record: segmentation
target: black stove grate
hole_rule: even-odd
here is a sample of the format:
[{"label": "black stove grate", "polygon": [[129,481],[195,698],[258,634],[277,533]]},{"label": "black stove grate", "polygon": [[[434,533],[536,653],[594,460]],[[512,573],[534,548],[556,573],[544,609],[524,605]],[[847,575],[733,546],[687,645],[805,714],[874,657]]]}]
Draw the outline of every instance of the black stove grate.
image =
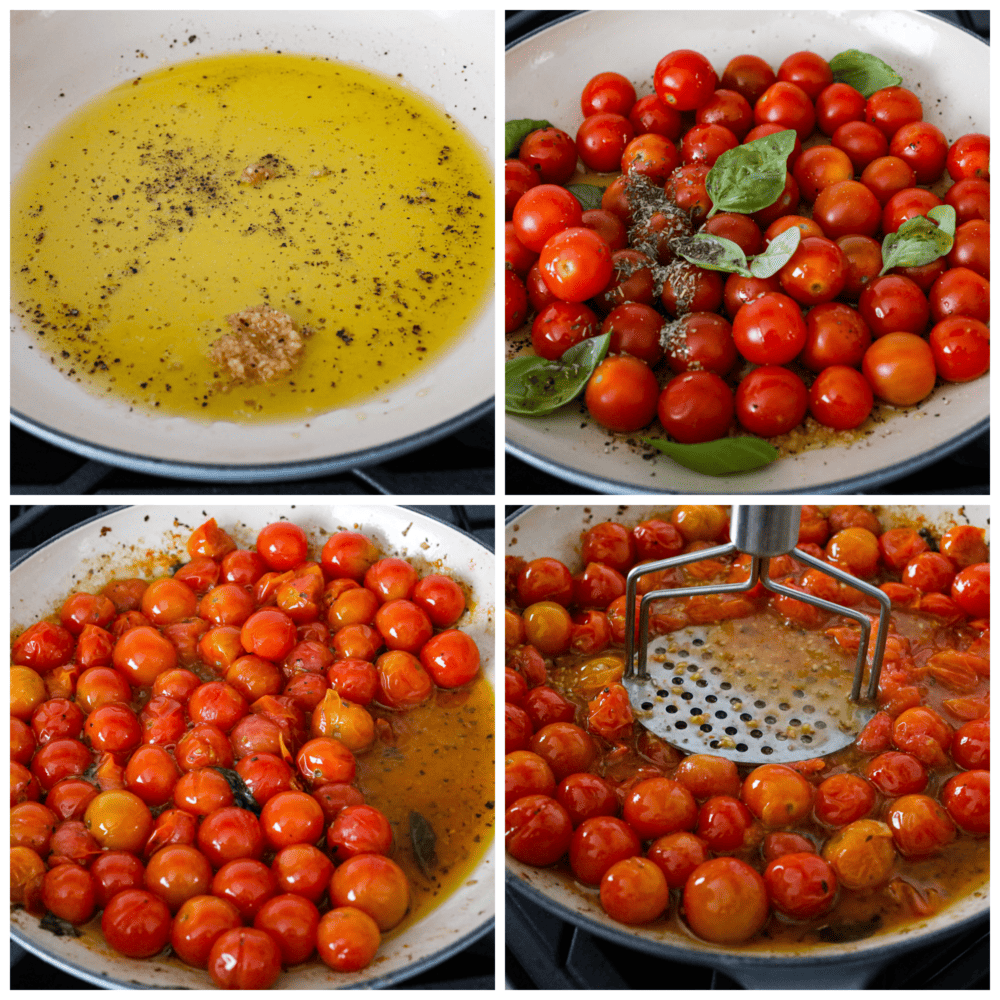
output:
[{"label": "black stove grate", "polygon": [[[508,891],[506,895],[506,972],[508,989],[577,989],[600,990],[648,989],[652,983],[669,983],[671,990],[703,990],[742,989],[739,983],[718,970],[660,958],[608,942],[556,916],[522,896]],[[874,977],[869,989],[915,989],[928,990],[989,989],[989,919],[984,917],[981,923],[957,937],[896,958]]]},{"label": "black stove grate", "polygon": [[38,439],[16,427],[11,427],[11,494],[18,495],[217,495],[240,493],[315,495],[492,495],[494,491],[494,417],[492,413],[449,436],[406,455],[377,464],[308,479],[255,483],[210,482],[161,477],[90,460]]}]

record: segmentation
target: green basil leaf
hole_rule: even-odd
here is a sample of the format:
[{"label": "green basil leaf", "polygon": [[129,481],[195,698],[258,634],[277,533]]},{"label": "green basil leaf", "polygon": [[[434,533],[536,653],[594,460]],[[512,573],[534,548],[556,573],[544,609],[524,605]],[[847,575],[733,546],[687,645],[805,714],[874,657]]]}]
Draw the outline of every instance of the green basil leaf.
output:
[{"label": "green basil leaf", "polygon": [[888,87],[901,85],[902,78],[889,66],[876,56],[857,50],[851,49],[834,56],[829,62],[835,81],[850,85],[867,99],[878,90]]},{"label": "green basil leaf", "polygon": [[794,147],[796,134],[793,130],[785,130],[727,150],[719,157],[706,177],[706,189],[713,203],[708,218],[720,211],[750,214],[772,205],[780,196],[784,188],[787,170],[787,160]]},{"label": "green basil leaf", "polygon": [[566,189],[572,193],[580,203],[584,211],[587,211],[601,208],[602,200],[604,189],[596,185],[584,184],[573,184],[566,185]]},{"label": "green basil leaf", "polygon": [[749,269],[752,276],[763,279],[768,278],[778,273],[794,254],[801,240],[802,233],[798,226],[792,226],[777,236],[762,253],[755,256],[750,259]]},{"label": "green basil leaf", "polygon": [[607,333],[583,341],[567,350],[557,362],[531,356],[518,357],[507,361],[505,367],[505,408],[507,412],[528,416],[540,416],[550,413],[574,399],[584,388],[597,366],[607,353],[611,335]]},{"label": "green basil leaf", "polygon": [[521,144],[530,133],[539,129],[551,127],[551,123],[545,120],[520,119],[505,122],[505,158],[509,159],[517,156]]},{"label": "green basil leaf", "polygon": [[[945,229],[939,228],[928,216],[918,215],[904,222],[897,231],[886,236],[882,248],[883,265],[880,276],[895,267],[920,266],[931,263],[951,251],[954,236]],[[943,219],[946,224],[954,225],[954,209],[951,214],[938,212],[938,217]],[[950,209],[950,206],[937,206],[932,212],[940,208]]]},{"label": "green basil leaf", "polygon": [[673,239],[669,245],[677,254],[693,264],[706,269],[750,276],[745,254],[740,246],[727,238],[704,232],[699,232],[689,237]]},{"label": "green basil leaf", "polygon": [[956,210],[951,206],[946,204],[933,207],[926,213],[927,217],[937,223],[940,230],[948,234],[949,236],[954,237],[957,219]]},{"label": "green basil leaf", "polygon": [[683,444],[657,439],[642,439],[648,444],[667,455],[679,464],[700,473],[713,476],[725,476],[753,470],[773,463],[779,456],[778,450],[767,442],[759,438],[744,436],[727,438],[696,444]]}]

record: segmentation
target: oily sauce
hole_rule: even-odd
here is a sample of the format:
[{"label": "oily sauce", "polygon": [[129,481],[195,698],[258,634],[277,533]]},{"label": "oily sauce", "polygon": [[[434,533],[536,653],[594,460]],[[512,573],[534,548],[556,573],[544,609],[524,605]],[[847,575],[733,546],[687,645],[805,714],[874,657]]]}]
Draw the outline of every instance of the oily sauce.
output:
[{"label": "oily sauce", "polygon": [[[338,408],[373,397],[419,371],[454,340],[481,308],[493,278],[493,175],[481,151],[453,119],[412,90],[355,66],[316,57],[268,53],[233,53],[169,66],[123,84],[78,110],[37,147],[14,185],[11,215],[13,309],[37,339],[37,349],[68,377],[97,393],[145,410],[209,420],[289,420]],[[293,371],[266,384],[232,383],[209,357],[212,343],[231,330],[225,317],[262,304],[285,313],[308,334],[303,359]],[[239,182],[247,168],[263,161],[276,164],[272,177],[256,185]]]},{"label": "oily sauce", "polygon": [[[889,883],[871,890],[851,890],[841,886],[835,907],[816,920],[792,922],[772,911],[760,932],[751,940],[733,947],[742,950],[794,950],[801,946],[856,940],[891,932],[940,911],[953,901],[984,891],[989,878],[989,837],[975,837],[958,829],[956,839],[932,857],[914,861],[897,854]],[[840,679],[848,692],[857,654],[839,648],[822,630],[849,620],[829,615],[817,629],[803,629],[766,606],[746,616],[706,627],[716,659],[744,665],[748,684],[760,691],[762,697],[816,684],[819,672]],[[546,682],[577,705],[576,721],[586,728],[587,704],[602,687],[619,677],[625,661],[623,646],[611,646],[598,653],[557,656]],[[624,741],[625,748],[599,760],[592,770],[616,784],[629,780],[639,768],[653,763],[669,778],[682,754],[639,724]],[[947,649],[965,650],[979,634],[964,626],[947,627],[937,618],[893,607],[895,630],[910,641],[914,662],[923,664],[932,651]],[[852,745],[827,757],[822,779],[844,772],[861,773],[872,754],[863,754]],[[672,889],[669,907],[658,920],[642,925],[642,930],[693,936],[680,913],[680,892]],[[956,693],[929,679],[923,703],[942,714],[956,729],[961,724],[941,706]],[[796,824],[793,830],[812,839],[819,852],[832,831],[810,816]],[[572,888],[594,906],[600,908],[598,888],[579,884],[565,858],[556,865]],[[953,764],[950,769],[928,769],[929,781],[923,793],[937,800],[946,780],[961,770]],[[744,850],[724,852],[762,870],[759,840]],[[868,816],[884,822],[890,801],[880,795]],[[989,694],[989,679],[980,676],[976,690],[961,693],[974,698]],[[661,638],[667,646],[678,633],[669,633]],[[741,779],[754,768],[741,765]],[[638,723],[642,713],[632,706]]]}]

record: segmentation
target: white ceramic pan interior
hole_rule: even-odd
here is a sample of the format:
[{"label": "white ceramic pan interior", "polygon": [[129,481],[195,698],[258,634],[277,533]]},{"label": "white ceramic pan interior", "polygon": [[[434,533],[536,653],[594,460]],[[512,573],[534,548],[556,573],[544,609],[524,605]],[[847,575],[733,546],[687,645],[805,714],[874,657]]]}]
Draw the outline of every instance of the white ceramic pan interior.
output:
[{"label": "white ceramic pan interior", "polygon": [[[515,44],[506,54],[506,119],[546,119],[574,136],[582,120],[578,95],[597,71],[620,71],[636,85],[639,96],[652,92],[652,73],[659,60],[672,49],[691,48],[705,54],[720,75],[732,56],[755,53],[776,69],[789,54],[808,49],[828,58],[851,47],[872,53],[889,63],[922,100],[925,119],[939,126],[951,142],[969,132],[989,132],[989,47],[970,34],[928,14],[911,11],[775,11],[752,9],[717,11],[592,11],[563,20]],[[782,459],[763,469],[721,479],[689,471],[662,455],[650,460],[624,442],[629,435],[616,435],[581,417],[576,402],[541,419],[506,415],[507,448],[513,455],[553,474],[600,493],[743,493],[854,492],[895,479],[939,459],[987,429],[989,413],[989,376],[968,384],[943,384],[917,408],[893,412],[867,436],[847,446],[829,446]]]},{"label": "white ceramic pan interior", "polygon": [[[948,906],[933,917],[910,924],[902,932],[882,933],[856,942],[822,945],[797,953],[754,946],[752,950],[728,949],[661,928],[626,927],[605,915],[594,893],[585,893],[571,881],[550,869],[527,867],[506,854],[507,884],[530,900],[597,935],[622,945],[690,963],[722,968],[749,989],[805,986],[845,989],[864,988],[882,963],[902,951],[920,947],[955,930],[957,925],[985,916],[989,903],[989,884]],[[581,570],[580,534],[601,521],[613,520],[631,527],[645,519],[668,512],[671,507],[592,505],[586,506],[563,505],[523,508],[507,522],[505,554],[529,560],[545,555],[560,559],[574,572]],[[942,531],[955,523],[969,523],[989,529],[989,507],[883,506],[875,508],[886,527],[907,523],[916,515],[923,515],[929,528]]]},{"label": "white ceramic pan interior", "polygon": [[[73,589],[92,589],[142,561],[145,552],[171,551],[186,562],[185,543],[191,531],[212,516],[242,545],[252,545],[260,528],[282,516],[300,525],[320,547],[328,532],[345,528],[365,531],[384,552],[412,559],[417,565],[440,564],[441,571],[469,586],[476,598],[459,624],[479,645],[484,673],[493,686],[494,670],[494,555],[475,539],[425,514],[388,505],[273,506],[235,506],[187,507],[170,505],[126,508],[91,521],[60,536],[17,565],[11,575],[11,627],[23,627],[52,612]],[[300,990],[390,986],[437,964],[469,945],[493,925],[495,848],[491,843],[474,872],[446,900],[399,934],[388,933],[370,967],[355,974],[336,974],[316,959],[282,974],[273,988]],[[212,989],[210,976],[175,959],[129,960],[114,952],[100,940],[57,937],[39,926],[39,919],[20,909],[11,911],[12,940],[64,970],[106,988]]]},{"label": "white ceramic pan interior", "polygon": [[[11,18],[11,170],[14,177],[34,144],[75,108],[125,80],[171,63],[229,51],[270,49],[321,55],[362,66],[420,92],[461,123],[491,162],[494,146],[494,21],[492,11],[125,11],[109,12],[77,11],[12,12]],[[302,421],[255,425],[202,423],[182,418],[158,418],[97,397],[63,377],[32,344],[35,340],[12,315],[11,356],[11,409],[14,422],[27,431],[83,455],[113,464],[156,474],[243,482],[303,477],[375,462],[421,447],[490,412],[494,388],[494,326],[492,305],[486,300],[471,325],[435,364],[375,399]]]}]

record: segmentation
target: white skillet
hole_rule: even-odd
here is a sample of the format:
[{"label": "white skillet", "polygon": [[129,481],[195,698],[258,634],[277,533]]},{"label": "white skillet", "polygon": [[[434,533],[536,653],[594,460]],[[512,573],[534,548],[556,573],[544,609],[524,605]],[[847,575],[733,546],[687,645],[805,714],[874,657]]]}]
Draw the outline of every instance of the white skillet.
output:
[{"label": "white skillet", "polygon": [[[958,932],[987,915],[989,906],[989,884],[925,920],[915,921],[899,931],[878,934],[856,942],[818,945],[797,953],[754,946],[752,950],[715,945],[663,928],[627,927],[610,919],[603,911],[594,893],[586,893],[553,870],[526,866],[506,854],[506,883],[509,889],[594,934],[617,944],[683,962],[722,969],[748,989],[790,989],[794,988],[863,989],[883,965],[902,952],[927,946],[933,941]],[[572,573],[581,570],[580,537],[583,530],[608,519],[632,526],[649,517],[669,512],[671,505],[657,507],[638,505],[538,506],[521,508],[507,520],[504,554],[529,559],[550,555],[566,563]],[[989,529],[989,507],[901,506],[875,506],[885,528],[908,522],[917,514],[923,515],[929,528],[942,531],[954,523],[969,523]]]},{"label": "white skillet", "polygon": [[[388,505],[240,506],[217,504],[206,507],[165,505],[123,508],[63,533],[30,554],[11,571],[11,627],[23,627],[48,614],[73,590],[99,588],[107,579],[140,566],[148,553],[171,552],[186,562],[186,538],[211,515],[242,545],[251,545],[262,526],[284,516],[300,525],[321,546],[326,534],[343,527],[365,531],[387,553],[444,567],[443,571],[470,586],[477,600],[459,623],[479,644],[485,677],[494,684],[494,554],[469,535],[422,513]],[[494,924],[495,845],[491,844],[476,869],[446,900],[413,925],[384,940],[372,965],[356,974],[338,974],[316,960],[282,973],[274,988],[301,990],[392,986],[447,959],[475,941]],[[162,988],[211,989],[213,985],[208,974],[176,959],[131,960],[114,953],[101,941],[58,937],[40,927],[38,919],[19,909],[11,912],[11,936],[13,941],[67,972],[106,988]]]},{"label": "white skillet", "polygon": [[[230,51],[266,48],[321,55],[361,65],[420,91],[464,126],[490,160],[494,149],[494,19],[491,11],[124,11],[14,11],[11,16],[11,175],[15,177],[31,147],[74,108],[127,79],[170,63]],[[428,444],[489,413],[494,395],[494,328],[492,304],[485,300],[475,319],[450,350],[427,370],[371,401],[302,421],[255,425],[206,423],[128,411],[128,406],[93,396],[55,371],[13,314],[11,333],[11,415],[15,425],[58,446],[113,465],[158,475],[239,482],[295,479],[380,462]]]},{"label": "white skillet", "polygon": [[[989,132],[989,47],[969,33],[927,14],[911,11],[782,11],[749,9],[718,11],[592,11],[569,17],[524,39],[506,52],[506,119],[546,119],[574,136],[582,119],[578,97],[587,81],[598,71],[618,71],[633,81],[640,96],[652,92],[652,72],[661,57],[675,48],[693,48],[707,56],[720,75],[731,57],[747,52],[761,56],[775,69],[789,54],[806,49],[828,57],[853,47],[883,58],[922,99],[925,119],[939,126],[951,142],[969,132]],[[720,479],[684,469],[663,455],[648,461],[623,442],[628,435],[615,435],[584,419],[576,402],[545,418],[506,416],[507,449],[511,454],[549,473],[600,493],[743,493],[856,492],[888,482],[937,461],[982,433],[989,425],[989,376],[968,384],[944,384],[917,408],[894,412],[868,436],[848,446],[830,446],[781,459],[764,469]]]}]

